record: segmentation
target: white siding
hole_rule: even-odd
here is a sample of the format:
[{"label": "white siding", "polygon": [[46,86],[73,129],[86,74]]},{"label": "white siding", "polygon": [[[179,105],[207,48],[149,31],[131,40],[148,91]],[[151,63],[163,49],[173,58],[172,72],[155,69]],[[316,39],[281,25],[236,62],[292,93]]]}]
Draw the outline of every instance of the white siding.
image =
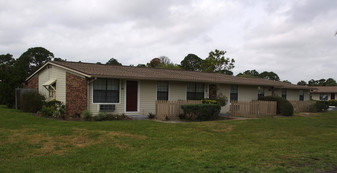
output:
[{"label": "white siding", "polygon": [[187,83],[181,82],[169,82],[169,100],[171,101],[182,100],[186,100],[187,96]]},{"label": "white siding", "polygon": [[287,92],[287,100],[294,101],[299,100],[299,90],[294,90],[288,89]]},{"label": "white siding", "polygon": [[49,94],[48,90],[44,87],[43,88],[43,84],[49,80],[50,80],[50,78],[51,68],[45,68],[39,72],[39,76],[38,76],[39,78],[38,83],[39,83],[38,85],[39,93],[43,95],[44,95],[47,100],[49,99]]},{"label": "white siding", "polygon": [[52,71],[50,75],[50,79],[56,79],[56,100],[58,100],[64,103],[66,103],[66,72],[65,70],[55,66],[51,67]]},{"label": "white siding", "polygon": [[246,101],[257,100],[258,96],[258,87],[256,86],[245,86],[239,85],[238,88],[238,101]]},{"label": "white siding", "polygon": [[227,97],[227,101],[226,106],[222,107],[220,113],[225,113],[229,112],[230,102],[229,104],[230,94],[230,85],[218,84],[217,87],[217,95],[223,94],[222,95]]},{"label": "white siding", "polygon": [[157,82],[155,81],[140,81],[140,109],[139,109],[141,114],[143,115],[147,115],[150,113],[156,114],[155,113],[155,104],[156,98]]},{"label": "white siding", "polygon": [[318,93],[312,93],[312,99],[315,100],[320,100],[320,94]]}]

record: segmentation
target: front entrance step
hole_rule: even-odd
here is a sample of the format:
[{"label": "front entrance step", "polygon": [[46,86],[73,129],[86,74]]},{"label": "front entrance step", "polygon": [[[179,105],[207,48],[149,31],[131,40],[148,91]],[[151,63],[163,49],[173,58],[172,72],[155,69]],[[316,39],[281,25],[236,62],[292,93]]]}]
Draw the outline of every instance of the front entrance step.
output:
[{"label": "front entrance step", "polygon": [[126,115],[129,117],[133,119],[134,120],[141,120],[148,119],[148,116],[142,115]]}]

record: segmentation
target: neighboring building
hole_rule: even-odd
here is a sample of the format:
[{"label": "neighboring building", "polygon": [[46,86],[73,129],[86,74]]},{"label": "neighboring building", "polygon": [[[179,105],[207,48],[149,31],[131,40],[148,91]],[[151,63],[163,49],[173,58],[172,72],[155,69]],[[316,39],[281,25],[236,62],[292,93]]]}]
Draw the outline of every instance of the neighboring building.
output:
[{"label": "neighboring building", "polygon": [[337,86],[315,86],[315,88],[311,90],[311,98],[314,100],[336,100],[337,90]]},{"label": "neighboring building", "polygon": [[190,71],[163,69],[138,67],[118,66],[73,62],[64,62],[50,61],[45,64],[33,74],[26,79],[26,88],[38,88],[39,92],[47,97],[48,100],[55,99],[61,101],[66,104],[66,110],[68,114],[79,114],[84,110],[88,110],[95,114],[101,111],[130,115],[146,115],[150,113],[155,113],[155,104],[156,100],[167,100],[171,101],[180,100],[198,100],[206,98],[214,98],[218,95],[222,94],[228,98],[228,103],[220,112],[225,113],[229,111],[229,105],[230,101],[248,101],[257,100],[259,97],[271,95],[278,95],[290,100],[309,100],[309,88],[305,86],[292,85],[287,83],[255,78],[238,77],[217,73],[207,73]]}]

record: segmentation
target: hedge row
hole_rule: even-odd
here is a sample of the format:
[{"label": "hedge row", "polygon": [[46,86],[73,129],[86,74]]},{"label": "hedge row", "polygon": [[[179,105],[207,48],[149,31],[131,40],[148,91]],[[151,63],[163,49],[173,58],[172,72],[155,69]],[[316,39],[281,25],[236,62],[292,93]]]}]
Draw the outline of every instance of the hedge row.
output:
[{"label": "hedge row", "polygon": [[213,120],[218,119],[221,107],[219,104],[196,104],[192,105],[181,105],[182,110],[184,111],[184,115],[179,118],[190,120],[198,120],[202,121],[209,120]]}]

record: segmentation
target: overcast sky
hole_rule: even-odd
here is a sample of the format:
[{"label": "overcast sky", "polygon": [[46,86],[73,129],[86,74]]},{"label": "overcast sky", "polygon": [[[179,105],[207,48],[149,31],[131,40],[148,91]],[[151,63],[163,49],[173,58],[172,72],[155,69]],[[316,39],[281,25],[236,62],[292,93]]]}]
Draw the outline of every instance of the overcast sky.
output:
[{"label": "overcast sky", "polygon": [[193,53],[204,59],[211,50],[218,49],[227,51],[226,57],[232,58],[236,60],[234,71],[235,75],[246,70],[255,69],[260,72],[265,71],[273,71],[279,75],[282,80],[288,80],[295,84],[301,80],[319,79],[332,77],[337,80],[337,36],[335,36],[337,29],[337,0],[267,0],[263,1],[253,0],[164,0],[134,0],[130,1],[118,0],[0,0],[0,54],[11,53],[17,58],[30,47],[43,47],[54,53],[55,57],[60,57],[69,61],[100,62],[105,63],[112,57],[117,59],[124,65],[135,64],[145,64],[153,58],[161,56],[167,56],[175,63],[179,64],[182,59],[189,53]]}]

